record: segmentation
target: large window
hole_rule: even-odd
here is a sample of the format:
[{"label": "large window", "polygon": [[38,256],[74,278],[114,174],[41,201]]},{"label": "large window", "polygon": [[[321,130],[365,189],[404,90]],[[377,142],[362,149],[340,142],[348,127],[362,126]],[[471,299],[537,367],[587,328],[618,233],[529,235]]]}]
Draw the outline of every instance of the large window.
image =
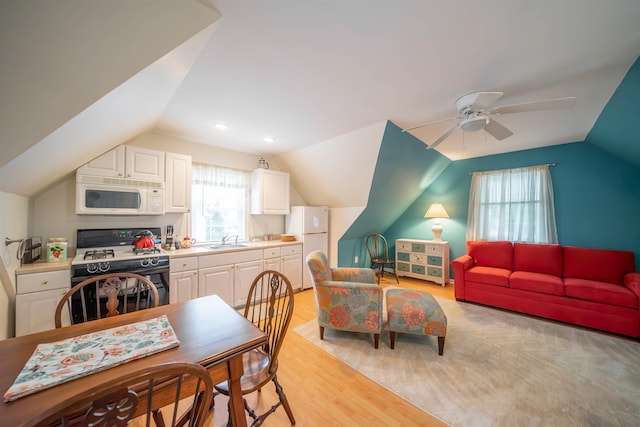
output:
[{"label": "large window", "polygon": [[197,163],[193,163],[192,172],[192,233],[197,242],[208,242],[221,241],[225,235],[238,235],[239,240],[246,240],[251,180],[250,172]]},{"label": "large window", "polygon": [[471,240],[506,240],[514,242],[547,243],[558,243],[557,236],[552,183],[548,165],[531,167],[472,173],[466,239]]}]

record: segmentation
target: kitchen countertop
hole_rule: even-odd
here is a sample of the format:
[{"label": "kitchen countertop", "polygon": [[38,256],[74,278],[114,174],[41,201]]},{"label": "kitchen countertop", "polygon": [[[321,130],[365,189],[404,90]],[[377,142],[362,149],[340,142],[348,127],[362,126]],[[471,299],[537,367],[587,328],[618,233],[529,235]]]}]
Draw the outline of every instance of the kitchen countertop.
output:
[{"label": "kitchen countertop", "polygon": [[[179,258],[183,257],[245,251],[259,249],[264,249],[274,247],[279,247],[303,244],[299,241],[286,242],[279,240],[271,240],[273,241],[243,242],[242,244],[247,246],[240,247],[220,248],[212,249],[208,246],[213,246],[214,244],[195,246],[191,248],[166,251],[170,254],[170,258]],[[73,257],[69,257],[64,261],[52,262],[48,262],[40,260],[32,264],[26,264],[16,268],[15,273],[16,275],[36,273],[65,270],[70,270],[71,264]]]},{"label": "kitchen countertop", "polygon": [[208,246],[214,246],[214,244],[203,245],[201,246],[196,246],[186,249],[176,249],[168,251],[170,258],[179,258],[183,257],[205,255],[253,250],[258,249],[265,249],[273,247],[279,247],[295,245],[301,245],[302,241],[294,241],[286,242],[279,240],[274,240],[270,241],[248,242],[242,242],[242,244],[247,246],[240,247],[220,248],[212,249]]},{"label": "kitchen countertop", "polygon": [[17,267],[15,271],[16,275],[36,273],[64,270],[70,270],[71,265],[72,257],[63,261],[49,262],[40,260],[32,264],[27,264]]}]

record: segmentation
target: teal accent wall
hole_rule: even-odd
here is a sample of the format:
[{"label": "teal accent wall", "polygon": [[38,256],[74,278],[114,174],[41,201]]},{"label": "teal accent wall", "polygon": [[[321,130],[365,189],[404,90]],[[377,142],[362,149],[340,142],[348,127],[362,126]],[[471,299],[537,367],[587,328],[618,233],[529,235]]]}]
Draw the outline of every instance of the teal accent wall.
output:
[{"label": "teal accent wall", "polygon": [[615,154],[640,167],[640,134],[636,126],[640,109],[638,105],[640,98],[640,56],[632,66],[619,86],[601,113],[598,119],[585,140],[599,147]]},{"label": "teal accent wall", "polygon": [[391,122],[387,122],[379,152],[367,206],[338,242],[338,266],[356,266],[354,262],[355,255],[359,258],[358,266],[369,266],[368,255],[363,242],[367,235],[373,233],[383,233],[402,216],[409,205],[421,194],[425,191],[452,161],[434,150],[427,150],[426,145],[408,133],[403,133],[400,128]]},{"label": "teal accent wall", "polygon": [[635,251],[636,269],[640,272],[640,224],[638,220],[640,209],[640,169],[626,161],[589,143],[583,142],[483,157],[453,162],[386,232],[389,239],[403,238],[432,239],[431,229],[432,221],[423,218],[427,206],[434,201],[442,202],[451,218],[440,220],[444,228],[442,239],[450,242],[452,260],[466,253],[466,242],[465,235],[471,172],[521,167],[549,163],[558,163],[550,168],[554,189],[554,196],[559,243],[565,245]]}]

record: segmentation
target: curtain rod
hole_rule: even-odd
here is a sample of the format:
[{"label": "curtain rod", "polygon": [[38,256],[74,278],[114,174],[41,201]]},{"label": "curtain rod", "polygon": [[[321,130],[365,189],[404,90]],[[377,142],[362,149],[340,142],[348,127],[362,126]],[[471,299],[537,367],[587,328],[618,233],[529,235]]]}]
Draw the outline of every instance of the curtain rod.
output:
[{"label": "curtain rod", "polygon": [[[557,163],[549,163],[545,164],[541,164],[537,165],[525,166],[519,167],[522,168],[532,167],[541,166],[547,166],[552,167],[557,166]],[[480,171],[470,172],[469,175],[471,175],[474,173],[487,172],[503,170],[518,169],[520,168],[511,168],[509,169],[500,169],[496,170]]]}]

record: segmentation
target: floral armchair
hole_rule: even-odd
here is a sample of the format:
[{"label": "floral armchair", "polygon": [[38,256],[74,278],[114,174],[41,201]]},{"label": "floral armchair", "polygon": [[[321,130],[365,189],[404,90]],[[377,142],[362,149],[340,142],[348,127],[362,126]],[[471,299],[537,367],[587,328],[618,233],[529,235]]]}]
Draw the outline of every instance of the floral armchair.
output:
[{"label": "floral armchair", "polygon": [[373,333],[374,339],[374,346],[377,350],[382,325],[383,289],[375,283],[375,270],[368,268],[330,268],[326,256],[322,251],[313,251],[305,259],[312,278],[316,303],[317,320],[319,325],[320,338],[324,339],[324,328],[356,332]]}]

